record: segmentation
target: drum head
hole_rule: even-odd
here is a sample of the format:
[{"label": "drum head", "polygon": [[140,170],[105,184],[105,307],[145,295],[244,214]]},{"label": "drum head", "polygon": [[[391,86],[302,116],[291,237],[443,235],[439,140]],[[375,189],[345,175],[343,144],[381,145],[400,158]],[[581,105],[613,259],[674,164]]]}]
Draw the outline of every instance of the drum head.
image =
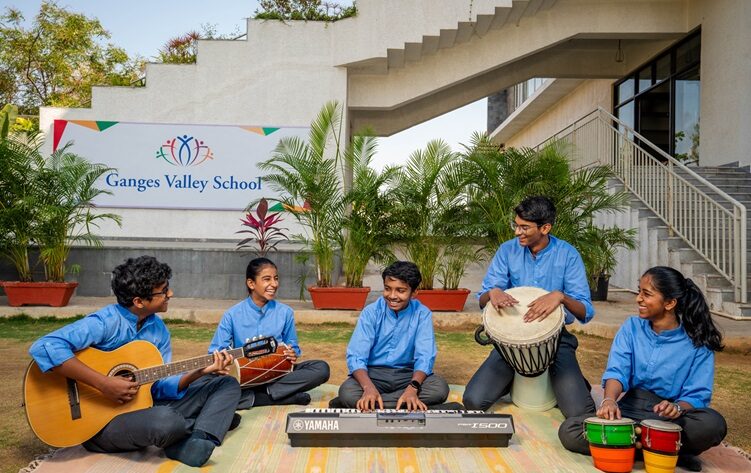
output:
[{"label": "drum head", "polygon": [[528,305],[537,298],[548,293],[545,289],[530,287],[515,287],[504,291],[520,302],[512,307],[501,308],[500,314],[489,302],[485,308],[483,314],[483,323],[486,333],[495,341],[502,344],[531,344],[546,340],[561,330],[564,322],[564,312],[560,305],[547,317],[543,321],[524,322],[523,317],[528,310]]},{"label": "drum head", "polygon": [[664,421],[652,419],[647,419],[640,421],[642,426],[657,430],[669,432],[678,432],[682,431],[681,426],[671,422]]},{"label": "drum head", "polygon": [[627,425],[634,424],[634,421],[632,419],[624,417],[620,419],[605,419],[597,417],[590,417],[585,419],[585,423],[593,424],[612,425]]}]

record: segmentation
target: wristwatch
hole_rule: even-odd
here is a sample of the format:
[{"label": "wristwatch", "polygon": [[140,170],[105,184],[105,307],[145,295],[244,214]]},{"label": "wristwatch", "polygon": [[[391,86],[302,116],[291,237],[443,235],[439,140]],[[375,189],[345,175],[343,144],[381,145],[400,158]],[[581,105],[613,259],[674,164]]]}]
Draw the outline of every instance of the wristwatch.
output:
[{"label": "wristwatch", "polygon": [[414,379],[410,381],[409,385],[413,387],[417,391],[418,395],[421,391],[421,383]]},{"label": "wristwatch", "polygon": [[682,407],[678,402],[675,402],[673,403],[677,411],[679,416],[680,416],[684,413],[684,409]]}]

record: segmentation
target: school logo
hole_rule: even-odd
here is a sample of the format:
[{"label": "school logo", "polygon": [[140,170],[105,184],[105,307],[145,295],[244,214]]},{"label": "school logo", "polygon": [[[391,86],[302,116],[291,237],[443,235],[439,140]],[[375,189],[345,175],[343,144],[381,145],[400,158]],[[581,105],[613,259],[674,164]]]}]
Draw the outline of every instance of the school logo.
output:
[{"label": "school logo", "polygon": [[203,141],[188,135],[177,136],[168,140],[156,151],[156,158],[161,159],[174,166],[186,167],[199,165],[210,159],[214,159],[212,151]]}]

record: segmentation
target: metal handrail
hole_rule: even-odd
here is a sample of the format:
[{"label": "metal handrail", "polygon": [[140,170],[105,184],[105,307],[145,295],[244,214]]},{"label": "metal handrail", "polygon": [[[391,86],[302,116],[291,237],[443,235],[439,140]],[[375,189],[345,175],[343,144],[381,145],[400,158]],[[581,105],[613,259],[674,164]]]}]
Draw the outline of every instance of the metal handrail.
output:
[{"label": "metal handrail", "polygon": [[[573,152],[574,166],[581,167],[596,164],[604,164],[611,167],[622,184],[668,225],[668,230],[681,238],[700,255],[732,285],[736,302],[747,303],[747,249],[746,245],[747,225],[745,206],[692,170],[659,148],[619,119],[603,109],[599,108],[577,120],[537,146],[553,141],[567,141],[577,144],[581,142],[584,146],[576,146]],[[712,197],[687,180],[678,170],[717,195]]]}]

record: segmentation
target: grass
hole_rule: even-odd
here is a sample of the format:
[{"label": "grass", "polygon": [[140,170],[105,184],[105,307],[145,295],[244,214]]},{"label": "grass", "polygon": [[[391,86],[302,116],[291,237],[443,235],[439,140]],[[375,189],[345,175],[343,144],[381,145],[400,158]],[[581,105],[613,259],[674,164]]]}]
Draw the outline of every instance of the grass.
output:
[{"label": "grass", "polygon": [[[4,414],[4,421],[0,429],[0,473],[15,473],[37,455],[49,452],[48,448],[34,437],[26,422],[21,393],[23,373],[29,362],[27,351],[29,346],[36,338],[68,323],[72,320],[51,317],[33,318],[22,315],[0,319],[0,369],[6,374],[4,383],[0,386],[0,409]],[[716,356],[715,388],[712,406],[725,416],[729,425],[728,443],[751,452],[751,375],[751,353],[747,350],[729,350]],[[438,355],[435,369],[452,384],[465,384],[491,349],[479,345],[474,341],[473,330],[467,329],[436,331]],[[346,379],[347,373],[344,355],[353,327],[343,323],[327,323],[318,325],[297,325],[297,331],[305,359],[325,359],[331,366],[331,384],[339,384]],[[174,359],[178,360],[200,354],[206,349],[215,329],[215,325],[199,324],[168,318],[166,322],[172,334]],[[606,363],[611,339],[581,334],[577,334],[579,341],[578,358],[584,374],[592,384],[597,384]]]}]

